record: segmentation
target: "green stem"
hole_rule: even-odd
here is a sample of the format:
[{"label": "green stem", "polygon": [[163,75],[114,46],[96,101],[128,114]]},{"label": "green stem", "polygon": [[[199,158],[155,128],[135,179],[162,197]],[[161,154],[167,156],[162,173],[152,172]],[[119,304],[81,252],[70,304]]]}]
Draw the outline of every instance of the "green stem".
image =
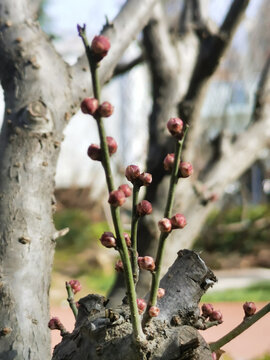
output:
[{"label": "green stem", "polygon": [[139,272],[137,257],[137,234],[139,217],[137,215],[136,210],[138,202],[139,191],[140,187],[135,184],[134,183],[133,190],[133,195],[132,212],[131,233],[131,241],[132,265],[133,277],[135,286],[137,285]]},{"label": "green stem", "polygon": [[[155,306],[157,302],[157,294],[159,286],[160,280],[161,267],[163,260],[165,248],[165,242],[170,233],[161,232],[159,240],[155,264],[156,265],[155,270],[152,274],[152,280],[149,300],[148,303],[147,308],[144,314],[143,321],[143,327],[151,318],[149,315],[148,311],[151,306]],[[174,163],[170,179],[170,183],[164,215],[165,218],[170,218],[172,215],[173,202],[174,202],[176,186],[178,182],[178,176],[179,164],[183,145],[188,128],[187,125],[182,139],[183,140],[176,140],[175,146],[174,159]]]},{"label": "green stem", "polygon": [[244,318],[244,320],[236,327],[227,334],[215,342],[210,344],[210,348],[212,352],[216,351],[239,335],[247,329],[270,311],[270,303],[266,304],[263,308],[253,315],[249,317]]},{"label": "green stem", "polygon": [[66,288],[68,296],[67,300],[72,311],[76,320],[77,317],[78,311],[76,304],[74,300],[74,294],[72,289],[69,283],[67,281],[66,284]]},{"label": "green stem", "polygon": [[[146,338],[142,330],[136,299],[136,294],[131,264],[128,251],[124,237],[120,217],[120,212],[119,207],[110,206],[117,241],[117,245],[124,268],[124,274],[131,315],[131,320],[133,328],[133,335],[136,342],[140,342]],[[105,172],[107,185],[109,193],[114,190],[114,183],[110,163],[110,159],[105,130],[102,118],[98,116],[96,116],[100,140],[100,144],[102,153],[102,164]],[[85,32],[85,28],[80,34],[82,38],[85,48],[90,67],[91,72],[94,96],[100,103],[100,85],[98,75],[98,65],[92,56]]]}]

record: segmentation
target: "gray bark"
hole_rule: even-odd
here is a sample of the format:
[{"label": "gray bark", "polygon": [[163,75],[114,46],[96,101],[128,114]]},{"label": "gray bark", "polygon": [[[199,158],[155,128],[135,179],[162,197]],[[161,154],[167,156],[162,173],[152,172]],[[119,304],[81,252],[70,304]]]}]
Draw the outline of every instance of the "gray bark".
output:
[{"label": "gray bark", "polygon": [[[0,163],[0,236],[1,240],[0,257],[0,329],[10,329],[9,333],[1,332],[0,343],[0,359],[6,360],[25,359],[42,360],[50,358],[50,335],[47,326],[49,318],[48,296],[56,233],[52,220],[52,213],[55,205],[53,196],[55,169],[64,127],[71,116],[79,108],[79,100],[87,94],[91,96],[90,75],[86,76],[82,67],[86,60],[83,56],[71,70],[58,54],[35,20],[40,1],[14,0],[0,0],[0,11],[1,34],[0,39],[0,78],[4,90],[6,107],[3,127],[1,132],[0,145],[1,156]],[[156,0],[138,1],[131,0],[127,3],[114,22],[105,32],[109,34],[113,49],[101,69],[103,83],[109,79],[124,50],[146,23],[151,13],[151,8]],[[134,22],[129,22],[131,10]],[[123,40],[123,27],[126,34]]]}]

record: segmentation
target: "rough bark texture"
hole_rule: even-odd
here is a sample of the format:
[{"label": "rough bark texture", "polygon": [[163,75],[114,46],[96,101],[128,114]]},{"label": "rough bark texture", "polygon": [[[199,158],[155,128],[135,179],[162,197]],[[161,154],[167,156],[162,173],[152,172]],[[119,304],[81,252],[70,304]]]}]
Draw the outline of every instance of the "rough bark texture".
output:
[{"label": "rough bark texture", "polygon": [[54,350],[53,360],[68,360],[105,359],[123,360],[128,358],[132,360],[145,359],[181,360],[186,359],[211,359],[211,353],[208,346],[199,334],[196,329],[203,320],[200,316],[198,305],[201,297],[208,288],[217,280],[212,272],[204,263],[197,254],[188,250],[182,250],[178,252],[178,257],[161,282],[161,286],[166,289],[165,297],[159,300],[160,314],[157,319],[153,319],[145,329],[147,337],[147,342],[138,347],[132,341],[131,328],[128,307],[124,304],[113,310],[104,308],[104,298],[97,295],[90,295],[80,300],[79,313],[73,333],[65,336],[62,341]]}]

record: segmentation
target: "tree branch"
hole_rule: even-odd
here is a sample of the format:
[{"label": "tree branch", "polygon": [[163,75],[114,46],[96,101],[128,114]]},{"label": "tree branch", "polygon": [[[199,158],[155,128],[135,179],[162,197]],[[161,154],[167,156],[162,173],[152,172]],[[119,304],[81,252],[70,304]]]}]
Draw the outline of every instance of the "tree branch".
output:
[{"label": "tree branch", "polygon": [[139,56],[128,63],[119,63],[114,70],[113,75],[113,77],[115,77],[123,74],[134,68],[136,66],[143,63],[145,60],[145,58],[143,54],[139,55]]}]

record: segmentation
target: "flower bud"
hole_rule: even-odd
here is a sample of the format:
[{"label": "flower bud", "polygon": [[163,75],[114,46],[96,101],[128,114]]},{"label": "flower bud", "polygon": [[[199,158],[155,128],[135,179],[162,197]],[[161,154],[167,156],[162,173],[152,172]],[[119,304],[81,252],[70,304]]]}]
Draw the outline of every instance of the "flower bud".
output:
[{"label": "flower bud", "polygon": [[108,38],[102,35],[98,35],[100,36],[95,36],[93,40],[92,39],[91,48],[92,52],[94,55],[96,61],[99,61],[104,58],[107,54],[110,48],[110,42]]},{"label": "flower bud", "polygon": [[212,360],[217,360],[217,356],[215,352],[213,352],[212,355]]},{"label": "flower bud", "polygon": [[127,179],[128,180],[133,183],[134,183],[134,182],[140,175],[140,170],[138,166],[134,165],[130,165],[126,168],[125,175]]},{"label": "flower bud", "polygon": [[172,227],[172,225],[170,219],[166,218],[161,219],[158,223],[158,226],[161,232],[169,233],[171,231]]},{"label": "flower bud", "polygon": [[174,161],[175,156],[174,153],[170,153],[169,155],[168,153],[163,162],[164,168],[167,171],[171,171],[173,169]]},{"label": "flower bud", "polygon": [[53,317],[53,319],[52,317],[48,323],[48,326],[50,330],[61,330],[63,326],[59,318],[57,317]]},{"label": "flower bud", "polygon": [[102,160],[102,153],[99,145],[95,144],[91,144],[88,149],[87,153],[89,157],[93,160],[100,161]]},{"label": "flower bud", "polygon": [[184,125],[183,121],[179,118],[171,118],[167,123],[167,127],[169,131],[171,134],[179,139],[181,139],[183,135],[183,131]]},{"label": "flower bud", "polygon": [[111,192],[110,192],[108,201],[111,205],[115,207],[122,206],[125,201],[126,198],[124,192],[121,190],[115,190]]},{"label": "flower bud", "polygon": [[159,315],[160,311],[160,310],[159,308],[155,306],[151,306],[148,312],[149,312],[150,317],[157,317]]},{"label": "flower bud", "polygon": [[186,219],[184,215],[178,213],[174,215],[170,220],[172,225],[172,229],[184,228],[186,225]]},{"label": "flower bud", "polygon": [[102,117],[109,117],[113,114],[114,110],[114,106],[110,103],[107,101],[103,102],[98,108],[98,114]]},{"label": "flower bud", "polygon": [[106,136],[106,141],[108,146],[109,154],[110,155],[114,154],[117,150],[118,146],[117,143],[113,137]]},{"label": "flower bud", "polygon": [[244,311],[245,313],[245,317],[248,317],[253,315],[256,311],[256,306],[254,302],[245,302],[243,306]]},{"label": "flower bud", "polygon": [[221,323],[223,322],[223,318],[222,313],[218,310],[213,310],[211,314],[209,316],[209,320],[212,321],[219,321],[217,322]]},{"label": "flower bud", "polygon": [[118,260],[115,265],[115,270],[118,272],[122,272],[124,271],[123,262],[120,260]]},{"label": "flower bud", "polygon": [[121,185],[118,187],[118,189],[123,191],[125,195],[125,197],[127,197],[131,196],[132,192],[131,187],[130,189],[129,185],[125,184]]},{"label": "flower bud", "polygon": [[204,316],[206,318],[211,315],[214,310],[214,308],[212,304],[203,304],[201,308],[202,312],[202,316]]},{"label": "flower bud", "polygon": [[155,263],[153,258],[149,256],[145,256],[143,257],[138,257],[138,264],[140,268],[146,270],[150,271],[154,271],[155,267]]},{"label": "flower bud", "polygon": [[147,305],[145,300],[141,298],[139,298],[135,301],[137,301],[137,305],[139,313],[140,314],[142,314],[144,311],[146,307],[146,305]]},{"label": "flower bud", "polygon": [[144,216],[152,213],[152,206],[150,202],[146,200],[142,200],[141,202],[137,204],[137,215],[140,216]]},{"label": "flower bud", "polygon": [[114,248],[116,245],[116,240],[112,232],[104,232],[101,237],[100,240],[101,244],[104,246],[108,248]]},{"label": "flower bud", "polygon": [[157,298],[162,298],[165,294],[165,289],[161,288],[158,288],[157,294]]},{"label": "flower bud", "polygon": [[137,181],[138,181],[139,185],[144,186],[149,186],[147,185],[151,184],[152,180],[152,175],[150,173],[146,173],[144,172],[140,174]]},{"label": "flower bud", "polygon": [[77,280],[70,280],[68,283],[71,287],[74,294],[75,294],[80,291],[82,287],[79,281]]},{"label": "flower bud", "polygon": [[124,237],[127,247],[130,247],[131,245],[131,240],[129,234],[125,232],[124,235]]},{"label": "flower bud", "polygon": [[180,162],[179,169],[179,177],[186,178],[192,175],[193,173],[193,168],[191,164],[192,163],[186,162]]},{"label": "flower bud", "polygon": [[95,98],[86,98],[82,101],[81,106],[81,111],[85,114],[94,115],[96,111],[98,108],[98,100]]}]

